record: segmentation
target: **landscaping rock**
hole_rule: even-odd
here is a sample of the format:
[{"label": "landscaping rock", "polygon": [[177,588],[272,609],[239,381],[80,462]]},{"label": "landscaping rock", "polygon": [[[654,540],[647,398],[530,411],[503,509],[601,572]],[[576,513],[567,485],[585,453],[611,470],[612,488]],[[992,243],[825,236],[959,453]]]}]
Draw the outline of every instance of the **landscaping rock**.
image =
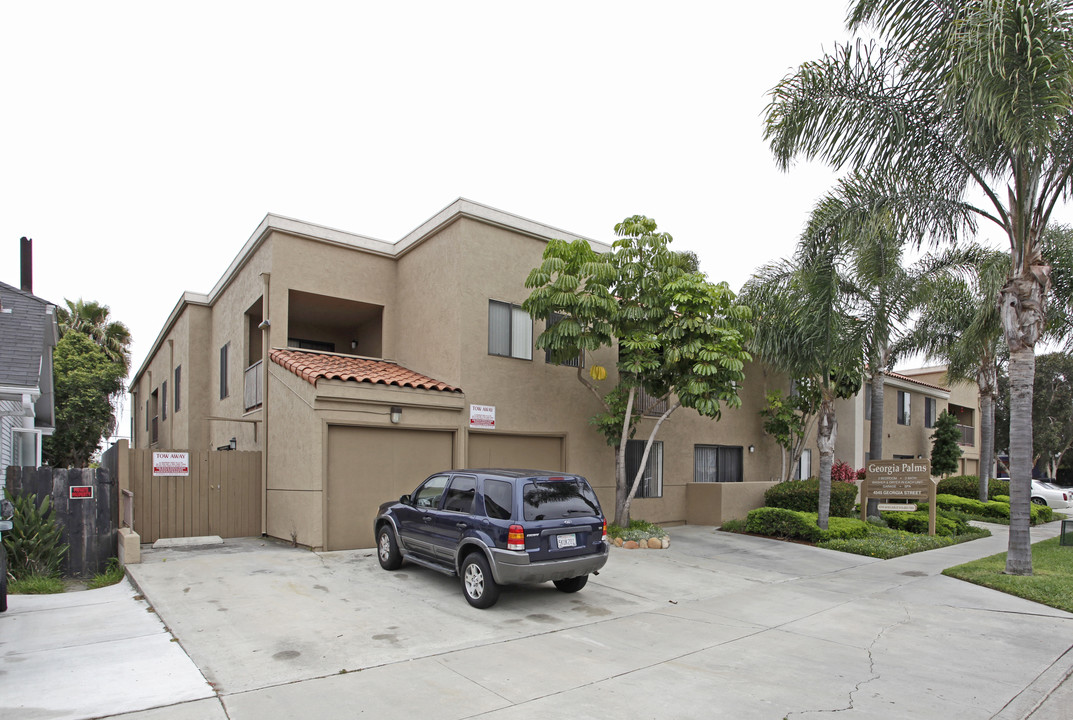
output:
[{"label": "landscaping rock", "polygon": [[622,546],[627,549],[637,549],[640,545],[635,541],[630,540],[623,543]]},{"label": "landscaping rock", "polygon": [[669,535],[664,535],[661,540],[661,549],[665,549],[669,548],[670,543],[670,539]]},{"label": "landscaping rock", "polygon": [[618,537],[614,538],[614,543],[616,547],[622,547],[624,543],[622,538]]},{"label": "landscaping rock", "polygon": [[647,543],[647,547],[651,549],[662,549],[663,545],[661,539],[653,537],[649,539]]}]

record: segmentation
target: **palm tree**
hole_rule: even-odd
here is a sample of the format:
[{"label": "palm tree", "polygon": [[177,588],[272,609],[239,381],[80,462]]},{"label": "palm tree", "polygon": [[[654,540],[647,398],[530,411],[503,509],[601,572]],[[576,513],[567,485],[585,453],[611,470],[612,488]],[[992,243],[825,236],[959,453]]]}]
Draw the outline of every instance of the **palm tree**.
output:
[{"label": "palm tree", "polygon": [[[1002,327],[1010,355],[1011,407],[1011,522],[1006,569],[1009,574],[1032,574],[1029,511],[1032,446],[1031,412],[1035,345],[1042,335],[1051,270],[1042,257],[1039,240],[1057,201],[1071,190],[1073,171],[1073,9],[1066,0],[982,0],[957,2],[928,0],[857,0],[850,8],[848,27],[873,33],[884,45],[861,41],[836,47],[832,54],[802,66],[775,87],[766,115],[766,137],[784,169],[798,156],[823,159],[836,166],[849,166],[866,178],[866,205],[888,207],[904,238],[960,239],[980,218],[996,224],[1009,240],[1012,261],[1000,297]],[[985,199],[975,204],[967,193],[970,189]]]},{"label": "palm tree", "polygon": [[825,530],[828,525],[832,470],[837,430],[835,399],[853,396],[860,388],[864,326],[852,313],[848,286],[845,282],[845,233],[839,221],[842,209],[835,198],[828,197],[817,206],[792,260],[779,261],[760,268],[742,289],[741,301],[753,308],[756,330],[751,349],[760,358],[778,370],[820,389],[817,408],[817,445],[820,461],[820,486],[818,525]]},{"label": "palm tree", "polygon": [[130,367],[130,346],[132,339],[129,330],[124,323],[110,320],[110,308],[95,301],[87,302],[80,298],[75,303],[65,298],[66,308],[57,307],[57,318],[61,336],[69,331],[82,332],[104,350],[105,354],[111,361],[122,364],[125,376]]},{"label": "palm tree", "polygon": [[987,502],[991,466],[994,456],[994,425],[999,363],[1004,350],[997,298],[1010,266],[1009,254],[972,245],[959,254],[975,257],[971,272],[963,264],[954,265],[945,271],[928,275],[920,297],[918,318],[912,330],[895,345],[894,352],[895,359],[921,351],[927,360],[946,363],[948,382],[966,381],[977,383],[981,418],[981,460],[979,474],[979,500]]}]

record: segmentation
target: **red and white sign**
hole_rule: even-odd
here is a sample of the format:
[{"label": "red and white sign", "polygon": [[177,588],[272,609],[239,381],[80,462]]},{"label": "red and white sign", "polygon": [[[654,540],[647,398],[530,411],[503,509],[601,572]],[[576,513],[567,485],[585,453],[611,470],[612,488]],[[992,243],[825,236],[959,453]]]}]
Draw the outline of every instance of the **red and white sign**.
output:
[{"label": "red and white sign", "polygon": [[69,486],[69,499],[94,499],[94,490],[93,486]]},{"label": "red and white sign", "polygon": [[474,405],[470,404],[470,428],[491,429],[495,429],[495,418],[496,410],[495,406]]},{"label": "red and white sign", "polygon": [[189,458],[190,454],[187,452],[153,452],[153,476],[189,476]]}]

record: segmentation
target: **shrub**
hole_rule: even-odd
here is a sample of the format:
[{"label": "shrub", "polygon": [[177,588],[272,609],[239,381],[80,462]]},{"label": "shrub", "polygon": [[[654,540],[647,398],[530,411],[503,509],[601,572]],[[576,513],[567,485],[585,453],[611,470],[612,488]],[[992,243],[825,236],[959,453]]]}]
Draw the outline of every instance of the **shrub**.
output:
[{"label": "shrub", "polygon": [[850,465],[842,461],[838,461],[832,466],[831,477],[832,481],[847,482],[853,482],[858,479],[863,479],[866,470],[862,468],[858,470],[854,470]]},{"label": "shrub", "polygon": [[[793,480],[780,483],[768,489],[765,493],[765,506],[805,512],[816,512],[819,502],[819,478],[811,478],[807,480]],[[857,486],[850,482],[831,482],[830,516],[852,517],[857,493]]]},{"label": "shrub", "polygon": [[[917,534],[927,534],[929,530],[929,515],[927,503],[920,503],[916,512],[887,512],[882,514],[883,519],[888,523],[888,527]],[[957,515],[937,509],[936,518],[936,535],[949,536],[958,536],[968,532],[972,529],[965,520]]]},{"label": "shrub", "polygon": [[725,520],[720,527],[720,531],[740,533],[746,532],[746,521],[739,519],[732,519],[730,520]]},{"label": "shrub", "polygon": [[625,541],[633,540],[639,542],[653,537],[661,538],[666,534],[662,527],[644,520],[638,519],[630,520],[629,526],[625,528],[614,524],[609,524],[607,530],[608,538],[621,538]]},{"label": "shrub", "polygon": [[14,506],[13,528],[3,533],[3,542],[8,554],[9,573],[13,579],[22,579],[30,576],[59,577],[62,563],[69,545],[61,543],[61,528],[54,519],[51,498],[47,495],[37,504],[36,494],[20,493],[11,498]]},{"label": "shrub", "polygon": [[747,516],[745,528],[747,532],[781,538],[806,540],[812,543],[832,539],[864,538],[868,533],[869,524],[853,518],[830,517],[827,530],[820,529],[817,525],[817,513],[794,511],[781,508],[766,507],[751,511]]},{"label": "shrub", "polygon": [[[977,500],[979,496],[979,478],[975,475],[962,475],[941,479],[938,485],[937,492],[941,494],[948,494]],[[998,495],[1009,495],[1009,481],[991,478],[988,483],[988,493],[989,499],[994,499]]]}]

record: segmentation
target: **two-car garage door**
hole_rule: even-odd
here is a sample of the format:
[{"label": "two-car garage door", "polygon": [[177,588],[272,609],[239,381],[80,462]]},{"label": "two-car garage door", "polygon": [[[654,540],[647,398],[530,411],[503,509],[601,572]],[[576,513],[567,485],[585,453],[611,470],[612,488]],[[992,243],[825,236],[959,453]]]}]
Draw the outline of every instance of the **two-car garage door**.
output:
[{"label": "two-car garage door", "polygon": [[[327,527],[326,549],[335,550],[370,547],[374,545],[372,522],[379,505],[413,491],[423,479],[435,472],[460,466],[453,461],[454,432],[383,428],[330,426],[328,430]],[[469,434],[467,467],[507,467],[550,470],[562,470],[562,437],[475,433]]]}]

